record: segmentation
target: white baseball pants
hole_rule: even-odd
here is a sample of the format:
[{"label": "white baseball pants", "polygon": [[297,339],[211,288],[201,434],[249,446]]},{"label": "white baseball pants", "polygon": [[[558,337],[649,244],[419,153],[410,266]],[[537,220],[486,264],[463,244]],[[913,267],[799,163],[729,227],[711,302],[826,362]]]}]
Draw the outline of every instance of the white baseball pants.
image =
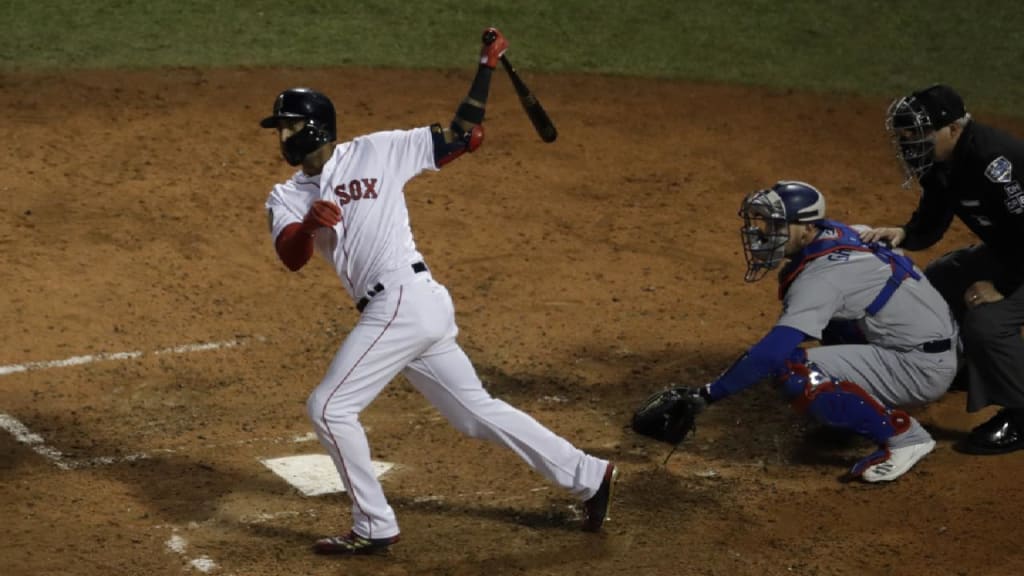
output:
[{"label": "white baseball pants", "polygon": [[392,286],[385,282],[385,291],[372,299],[334,357],[323,379],[307,400],[307,409],[318,437],[332,457],[352,504],[353,527],[356,533],[366,538],[386,538],[399,534],[399,525],[372,467],[370,447],[358,416],[400,371],[415,388],[458,430],[472,437],[486,439],[511,449],[539,473],[584,501],[598,491],[608,462],[582,452],[523,412],[491,396],[483,387],[470,361],[456,341],[457,329],[452,301],[446,288],[432,279],[428,273],[421,273]]}]

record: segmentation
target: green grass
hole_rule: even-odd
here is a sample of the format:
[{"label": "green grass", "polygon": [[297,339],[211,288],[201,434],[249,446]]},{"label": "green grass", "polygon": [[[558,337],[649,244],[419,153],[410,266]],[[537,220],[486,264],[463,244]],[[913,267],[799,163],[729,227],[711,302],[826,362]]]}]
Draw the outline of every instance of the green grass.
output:
[{"label": "green grass", "polygon": [[541,71],[575,71],[688,79],[891,96],[938,80],[954,85],[963,92],[970,105],[1012,115],[1023,115],[1024,87],[1018,71],[1024,60],[1024,43],[1017,38],[1024,25],[1024,10],[1016,0],[942,1],[741,0],[732,2],[652,0],[444,1],[389,0],[339,1],[60,0],[6,0],[0,8],[0,69],[30,69],[351,65],[426,68],[472,67],[481,29],[490,23],[501,27],[513,43],[509,55],[520,68]]}]

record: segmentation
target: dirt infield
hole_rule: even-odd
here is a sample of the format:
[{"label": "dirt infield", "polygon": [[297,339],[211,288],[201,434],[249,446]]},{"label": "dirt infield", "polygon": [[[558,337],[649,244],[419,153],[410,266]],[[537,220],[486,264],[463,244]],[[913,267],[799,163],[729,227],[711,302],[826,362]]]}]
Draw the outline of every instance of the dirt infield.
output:
[{"label": "dirt infield", "polygon": [[[623,475],[605,534],[582,534],[575,503],[505,451],[460,436],[402,379],[392,383],[363,416],[376,459],[397,463],[382,479],[402,525],[403,539],[389,559],[323,559],[308,552],[314,538],[349,528],[344,496],[305,497],[263,466],[259,459],[321,452],[303,412],[305,401],[357,313],[321,260],[299,273],[288,273],[273,254],[262,206],[270,186],[288,175],[272,134],[256,126],[279,90],[296,84],[316,87],[335,99],[341,136],[449,121],[472,73],[357,70],[263,70],[76,73],[62,76],[0,74],[5,130],[0,241],[4,252],[0,396],[0,507],[5,531],[0,551],[3,575],[216,574],[420,574],[971,575],[1006,575],[1024,572],[1024,553],[1016,537],[1023,500],[1024,453],[982,459],[955,453],[951,444],[992,412],[966,415],[961,392],[917,412],[940,445],[915,471],[891,486],[840,484],[836,478],[871,446],[826,434],[799,419],[764,385],[705,412],[696,435],[663,466],[668,450],[623,428],[644,396],[670,382],[700,384],[714,377],[773,323],[779,309],[771,280],[745,285],[736,211],[744,192],[788,177],[817,183],[829,196],[831,216],[852,223],[901,223],[913,207],[915,193],[898,188],[899,175],[881,128],[885,101],[673,82],[585,76],[530,76],[561,134],[550,146],[537,138],[503,78],[492,89],[485,147],[441,171],[414,179],[407,190],[414,231],[435,277],[454,294],[462,342],[492,393],[525,410],[582,448],[621,463]],[[919,265],[968,239],[960,226],[937,248],[914,256]],[[209,349],[174,347],[211,342]]]}]

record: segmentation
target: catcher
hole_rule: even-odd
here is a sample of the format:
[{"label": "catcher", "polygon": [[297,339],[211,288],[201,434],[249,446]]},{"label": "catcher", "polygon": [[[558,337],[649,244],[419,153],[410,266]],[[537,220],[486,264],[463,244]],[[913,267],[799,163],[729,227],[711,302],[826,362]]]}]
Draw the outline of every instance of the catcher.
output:
[{"label": "catcher", "polygon": [[[677,445],[692,428],[696,417],[705,407],[767,378],[775,378],[791,405],[828,426],[852,431],[877,443],[879,449],[854,464],[848,476],[870,482],[895,481],[935,448],[935,442],[921,425],[902,409],[936,400],[948,389],[957,371],[957,328],[946,302],[908,258],[883,244],[862,242],[858,232],[842,223],[825,219],[825,198],[814,186],[798,181],[782,181],[746,196],[739,211],[744,222],[740,233],[747,262],[746,282],[754,282],[786,262],[779,272],[779,293],[783,312],[774,327],[716,380],[696,389],[679,387],[654,394],[633,416],[633,429],[640,433]],[[821,346],[800,347],[806,340],[817,340]]]}]

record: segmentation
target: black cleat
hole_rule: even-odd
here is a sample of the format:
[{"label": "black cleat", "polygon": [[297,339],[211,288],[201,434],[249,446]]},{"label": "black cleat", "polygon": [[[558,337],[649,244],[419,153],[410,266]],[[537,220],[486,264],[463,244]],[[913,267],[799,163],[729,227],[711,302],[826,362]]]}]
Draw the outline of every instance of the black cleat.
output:
[{"label": "black cleat", "polygon": [[609,462],[606,469],[603,480],[597,492],[589,499],[584,502],[583,507],[584,517],[583,530],[591,532],[598,532],[608,516],[615,483],[618,476],[618,469],[613,463]]},{"label": "black cleat", "polygon": [[313,546],[313,551],[318,554],[331,555],[386,555],[389,551],[389,547],[399,541],[399,534],[389,538],[371,539],[360,536],[351,530],[347,535],[320,539]]}]

